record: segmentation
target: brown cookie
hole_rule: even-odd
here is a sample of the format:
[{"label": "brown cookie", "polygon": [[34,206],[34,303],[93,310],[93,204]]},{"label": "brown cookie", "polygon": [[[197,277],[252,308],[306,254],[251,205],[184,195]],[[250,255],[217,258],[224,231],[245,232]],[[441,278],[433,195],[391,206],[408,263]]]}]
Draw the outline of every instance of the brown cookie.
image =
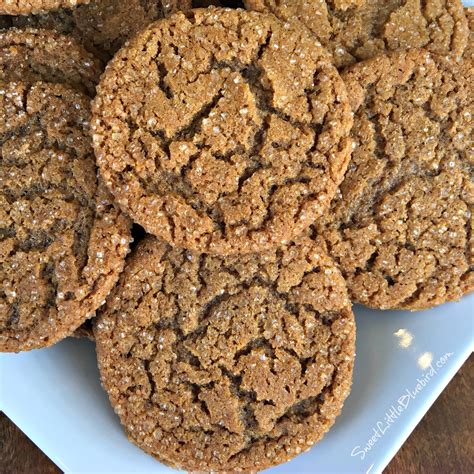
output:
[{"label": "brown cookie", "polygon": [[50,10],[55,10],[60,8],[73,7],[79,4],[87,4],[91,0],[0,0],[0,14],[17,15],[42,12]]},{"label": "brown cookie", "polygon": [[99,79],[103,65],[73,39],[48,30],[29,29],[12,29],[0,31],[0,81],[26,81],[31,82],[42,81],[67,84],[92,96],[95,92],[95,86]]},{"label": "brown cookie", "polygon": [[87,49],[103,59],[107,60],[120,48],[127,38],[131,37],[151,22],[180,9],[187,10],[191,7],[190,0],[176,0],[172,1],[158,0],[93,0],[90,4],[81,5],[71,9],[62,9],[37,15],[19,16],[13,18],[13,24],[20,27],[30,26],[44,28],[53,29],[65,34],[70,34],[77,38]]},{"label": "brown cookie", "polygon": [[337,198],[319,228],[327,240],[331,255],[335,258],[345,276],[353,299],[368,306],[384,309],[394,308],[419,310],[457,299],[474,289],[473,227],[474,185],[474,154],[472,117],[474,113],[474,70],[472,61],[454,62],[421,50],[413,50],[379,57],[353,66],[344,76],[355,112],[353,135],[355,147],[351,163]]},{"label": "brown cookie", "polygon": [[354,356],[355,327],[353,315],[342,276],[320,245],[307,237],[277,250],[255,255],[224,257],[200,255],[170,247],[153,237],[148,237],[135,250],[95,327],[97,351],[102,381],[131,441],[166,464],[193,472],[253,472],[287,461],[319,441],[334,422],[350,389]]},{"label": "brown cookie", "polygon": [[97,179],[95,162],[89,135],[90,99],[85,95],[63,84],[3,82],[0,87],[0,119],[1,141],[0,184],[0,280],[2,284],[0,295],[0,351],[19,351],[48,346],[73,333],[102,303],[115,283],[122,269],[129,242],[129,221],[111,203],[109,194]]},{"label": "brown cookie", "polygon": [[310,34],[279,22],[274,16],[229,9],[192,10],[188,17],[180,13],[152,25],[121,50],[109,64],[102,78],[94,104],[93,138],[95,151],[104,180],[116,197],[120,207],[147,231],[181,247],[220,254],[243,253],[273,247],[302,233],[328,206],[346,170],[350,154],[349,130],[353,121],[344,85],[325,50],[315,44]]},{"label": "brown cookie", "polygon": [[468,21],[469,29],[469,39],[467,47],[464,54],[464,57],[469,60],[474,61],[474,7],[464,9]]},{"label": "brown cookie", "polygon": [[338,68],[343,68],[355,62],[373,57],[388,50],[402,50],[425,47],[434,52],[446,55],[451,54],[457,58],[461,56],[467,43],[468,31],[466,19],[461,0],[427,0],[423,2],[418,0],[244,0],[246,7],[251,10],[262,11],[269,10],[283,20],[299,18],[333,54],[335,63]]}]

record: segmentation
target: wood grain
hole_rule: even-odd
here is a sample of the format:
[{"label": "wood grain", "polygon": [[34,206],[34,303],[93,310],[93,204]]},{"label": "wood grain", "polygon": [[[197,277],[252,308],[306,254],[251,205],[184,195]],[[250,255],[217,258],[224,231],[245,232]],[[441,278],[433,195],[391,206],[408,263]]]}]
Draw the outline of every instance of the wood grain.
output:
[{"label": "wood grain", "polygon": [[[472,395],[474,384],[474,356],[471,356],[464,366],[441,395],[387,468],[384,474],[420,474],[445,473],[468,474],[474,473],[474,444],[472,438],[474,431],[474,401]],[[61,472],[6,416],[0,413],[0,473],[13,474],[56,474]]]},{"label": "wood grain", "polygon": [[474,444],[472,440],[474,429],[474,403],[472,392],[474,385],[474,356],[471,356],[431,408],[386,469],[385,474],[453,473],[460,474],[474,474]]},{"label": "wood grain", "polygon": [[54,474],[61,473],[61,470],[44,455],[3,413],[0,413],[0,473],[11,474]]}]

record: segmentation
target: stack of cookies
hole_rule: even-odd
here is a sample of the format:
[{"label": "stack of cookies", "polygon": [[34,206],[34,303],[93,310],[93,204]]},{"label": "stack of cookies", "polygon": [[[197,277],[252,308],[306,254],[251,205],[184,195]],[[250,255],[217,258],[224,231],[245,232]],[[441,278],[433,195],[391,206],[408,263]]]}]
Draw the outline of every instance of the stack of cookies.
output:
[{"label": "stack of cookies", "polygon": [[333,424],[350,390],[355,352],[355,326],[352,301],[380,309],[421,310],[457,299],[474,290],[473,221],[474,194],[473,87],[473,14],[457,0],[282,0],[245,0],[245,10],[227,2],[104,0],[0,0],[0,95],[2,136],[0,170],[0,232],[1,242],[0,351],[20,351],[46,347],[74,333],[87,320],[92,323],[102,383],[131,440],[160,461],[188,471],[253,472],[284,462],[315,445]]}]

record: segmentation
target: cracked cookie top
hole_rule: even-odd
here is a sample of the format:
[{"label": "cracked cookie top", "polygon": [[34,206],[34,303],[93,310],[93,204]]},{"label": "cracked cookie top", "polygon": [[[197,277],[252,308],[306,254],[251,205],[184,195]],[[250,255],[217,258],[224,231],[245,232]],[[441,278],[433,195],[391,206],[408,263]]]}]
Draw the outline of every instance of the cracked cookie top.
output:
[{"label": "cracked cookie top", "polygon": [[218,7],[237,8],[244,8],[242,0],[192,0],[192,8],[205,8],[214,6]]},{"label": "cracked cookie top", "polygon": [[316,44],[307,31],[282,23],[273,16],[238,10],[212,8],[176,14],[151,26],[135,38],[114,57],[103,75],[93,107],[93,138],[96,155],[102,176],[123,210],[150,233],[180,247],[217,254],[245,253],[274,247],[299,235],[327,208],[346,170],[350,154],[349,134],[352,117],[344,85],[325,50]]},{"label": "cracked cookie top", "polygon": [[340,69],[358,61],[371,58],[385,51],[425,47],[433,52],[445,55],[450,54],[457,58],[461,57],[467,42],[468,28],[461,0],[427,0],[423,2],[417,0],[243,0],[249,10],[270,11],[283,20],[297,18],[313,32],[322,44],[332,52],[336,66]]},{"label": "cracked cookie top", "polygon": [[224,471],[253,472],[281,463],[308,449],[321,438],[334,422],[350,389],[354,356],[355,329],[353,315],[344,280],[336,266],[319,243],[307,237],[279,249],[255,255],[221,257],[198,254],[174,248],[153,237],[147,237],[135,250],[95,325],[98,358],[102,381],[113,406],[133,442],[161,461],[178,468],[195,472]]},{"label": "cracked cookie top", "polygon": [[92,0],[0,0],[0,14],[16,15],[20,15],[32,13],[35,13],[62,8],[73,7],[79,4],[87,4]]},{"label": "cracked cookie top", "polygon": [[62,84],[3,82],[0,86],[0,264],[0,351],[19,351],[48,346],[69,335],[99,307],[115,283],[122,269],[129,242],[129,221],[112,205],[109,193],[97,180],[96,166],[89,135],[90,103],[89,97]]},{"label": "cracked cookie top", "polygon": [[12,29],[0,31],[0,82],[20,81],[33,83],[37,81],[41,81],[66,84],[86,93],[91,96],[95,94],[95,87],[102,71],[101,63],[72,38],[48,30],[28,28],[24,29]]},{"label": "cracked cookie top", "polygon": [[354,65],[344,76],[355,112],[353,134],[355,147],[350,165],[337,197],[326,217],[319,224],[319,230],[326,238],[331,254],[336,260],[345,276],[352,297],[359,302],[375,308],[425,309],[460,297],[474,289],[474,259],[473,255],[474,157],[473,127],[474,101],[474,70],[472,61],[454,62],[421,50],[413,50],[406,53],[395,53]]},{"label": "cracked cookie top", "polygon": [[171,1],[159,0],[94,0],[90,3],[81,5],[74,8],[65,8],[36,15],[18,16],[12,18],[13,24],[19,27],[31,26],[39,28],[53,29],[65,34],[70,34],[77,38],[87,49],[107,61],[121,47],[124,42],[153,21],[179,10],[186,10],[191,8],[190,0],[175,0]]}]

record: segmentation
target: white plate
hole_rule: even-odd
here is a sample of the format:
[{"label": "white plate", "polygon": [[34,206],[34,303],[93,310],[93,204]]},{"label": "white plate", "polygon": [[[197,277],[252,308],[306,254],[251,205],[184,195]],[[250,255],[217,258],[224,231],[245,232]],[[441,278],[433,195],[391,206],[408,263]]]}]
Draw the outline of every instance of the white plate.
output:
[{"label": "white plate", "polygon": [[[270,470],[273,474],[316,473],[374,473],[381,472],[474,348],[474,293],[457,303],[448,304],[429,311],[417,313],[372,311],[361,307],[355,307],[357,319],[357,354],[353,388],[342,413],[334,427],[317,446],[289,463]],[[161,473],[176,472],[162,465],[129,443],[100,385],[93,342],[70,339],[50,348],[28,353],[0,355],[0,407],[64,472],[79,473]]]}]

